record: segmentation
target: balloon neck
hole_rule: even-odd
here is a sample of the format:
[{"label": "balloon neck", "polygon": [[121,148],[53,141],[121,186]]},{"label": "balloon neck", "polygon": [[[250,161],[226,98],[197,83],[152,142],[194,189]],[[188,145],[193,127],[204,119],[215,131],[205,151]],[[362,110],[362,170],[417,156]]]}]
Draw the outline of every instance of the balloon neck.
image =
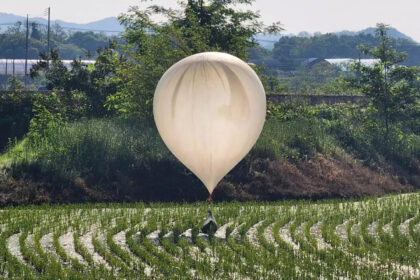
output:
[{"label": "balloon neck", "polygon": [[206,201],[211,202],[213,201],[212,197],[213,193],[210,193],[210,194]]}]

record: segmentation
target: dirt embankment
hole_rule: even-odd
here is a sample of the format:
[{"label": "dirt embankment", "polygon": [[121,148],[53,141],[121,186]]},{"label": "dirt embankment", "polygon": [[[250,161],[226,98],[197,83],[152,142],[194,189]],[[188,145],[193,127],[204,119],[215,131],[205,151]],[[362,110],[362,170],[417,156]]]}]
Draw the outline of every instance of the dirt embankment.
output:
[{"label": "dirt embankment", "polygon": [[[341,198],[358,197],[396,192],[406,192],[414,189],[413,185],[401,183],[401,179],[388,173],[373,170],[349,157],[341,156],[326,157],[318,153],[311,160],[294,162],[286,161],[277,161],[266,159],[257,159],[250,162],[243,161],[218,185],[213,196],[214,201],[237,200],[241,201],[252,200],[264,200],[271,201],[290,198],[320,199],[325,198]],[[78,178],[67,184],[53,183],[40,179],[35,180],[28,178],[16,180],[12,179],[0,179],[0,205],[22,204],[85,202],[158,201],[202,201],[206,199],[208,194],[201,182],[192,174],[188,171],[180,172],[179,168],[170,164],[144,170],[140,168],[134,175],[127,175],[116,172],[112,182],[106,182],[91,184],[88,178]]]},{"label": "dirt embankment", "polygon": [[397,177],[392,176],[388,173],[383,173],[379,171],[375,171],[350,158],[342,156],[334,156],[331,159],[319,154],[310,160],[297,162],[264,160],[254,163],[254,176],[250,177],[247,182],[243,182],[239,188],[230,182],[223,181],[216,190],[214,195],[216,199],[235,199],[239,200],[248,199],[275,200],[287,198],[308,198],[312,199],[331,198],[342,198],[359,197],[371,195],[380,195],[393,192],[403,192],[412,190],[414,186],[400,183]]}]

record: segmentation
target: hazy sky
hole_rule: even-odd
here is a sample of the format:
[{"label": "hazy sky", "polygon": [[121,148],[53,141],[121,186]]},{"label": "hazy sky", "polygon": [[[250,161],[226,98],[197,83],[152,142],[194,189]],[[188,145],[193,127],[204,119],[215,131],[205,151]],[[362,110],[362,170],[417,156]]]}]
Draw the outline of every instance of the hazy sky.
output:
[{"label": "hazy sky", "polygon": [[[329,32],[345,30],[358,30],[373,26],[379,22],[387,23],[416,40],[420,43],[420,0],[291,0],[256,0],[252,9],[259,10],[265,23],[276,21],[281,21],[286,29],[286,33],[297,33],[302,31],[317,32]],[[1,0],[0,12],[11,13],[21,15],[42,16],[43,11],[46,7],[51,6],[53,19],[59,19],[72,22],[85,23],[108,17],[115,16],[127,10],[129,6],[135,5],[146,6],[152,3],[176,7],[177,0],[157,0],[144,3],[140,0],[35,0]]]}]

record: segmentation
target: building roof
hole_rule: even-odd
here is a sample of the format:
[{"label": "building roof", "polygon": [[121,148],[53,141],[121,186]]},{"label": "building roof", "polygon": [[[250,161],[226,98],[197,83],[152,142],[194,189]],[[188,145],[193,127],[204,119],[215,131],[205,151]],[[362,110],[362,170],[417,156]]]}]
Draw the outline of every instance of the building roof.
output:
[{"label": "building roof", "polygon": [[319,63],[326,62],[326,60],[321,58],[308,58],[304,60],[303,59],[302,64],[306,67],[312,67],[314,65]]},{"label": "building roof", "polygon": [[331,59],[324,59],[329,63],[340,67],[344,70],[347,70],[349,65],[360,61],[360,62],[362,65],[372,67],[380,61],[379,59],[362,59],[342,58],[333,58]]}]

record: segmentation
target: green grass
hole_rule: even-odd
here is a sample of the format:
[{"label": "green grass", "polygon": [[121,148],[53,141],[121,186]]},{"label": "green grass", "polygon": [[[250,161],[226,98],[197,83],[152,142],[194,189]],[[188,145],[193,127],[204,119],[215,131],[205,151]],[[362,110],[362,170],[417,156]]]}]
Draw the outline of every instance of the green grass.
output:
[{"label": "green grass", "polygon": [[[177,162],[163,143],[153,123],[112,119],[94,119],[70,123],[57,127],[53,126],[44,137],[32,139],[26,138],[10,148],[6,153],[0,156],[0,164],[13,165],[13,169],[23,173],[30,173],[30,169],[24,170],[29,165],[37,165],[36,172],[51,174],[64,180],[72,180],[77,177],[92,175],[96,178],[104,178],[113,170],[117,169],[126,175],[136,166],[147,165],[162,161]],[[277,159],[289,159],[293,160],[306,159],[317,152],[328,153],[337,149],[333,138],[327,134],[319,121],[313,120],[296,120],[284,122],[276,119],[269,119],[265,124],[262,134],[253,150],[251,151],[250,156]]]},{"label": "green grass", "polygon": [[[396,195],[379,198],[369,198],[359,201],[332,200],[319,202],[301,201],[286,201],[274,203],[255,202],[210,204],[206,203],[184,204],[81,204],[49,206],[9,207],[0,211],[0,223],[3,229],[0,239],[0,277],[39,279],[59,278],[64,279],[187,279],[242,279],[246,277],[253,279],[336,279],[340,277],[367,279],[418,279],[420,275],[419,265],[420,233],[420,192],[404,195]],[[220,226],[231,222],[225,239],[203,239],[198,236],[200,227],[210,206]],[[10,250],[10,237],[14,234],[20,234],[18,250],[22,251],[23,261],[16,256],[16,250]],[[72,233],[75,251],[70,250],[60,243],[60,237],[68,232]],[[192,239],[186,239],[178,236],[188,229],[192,229]],[[53,235],[50,246],[46,246],[43,237],[49,233]],[[149,240],[149,233],[161,230],[157,240]],[[85,236],[90,231],[92,235],[91,245],[87,244]],[[84,261],[80,262],[74,256],[77,252]],[[170,232],[177,236],[163,237]],[[98,255],[106,262],[98,262]],[[327,246],[320,247],[322,239]],[[391,223],[390,231],[385,225]]]},{"label": "green grass", "polygon": [[[83,119],[71,122],[57,123],[45,121],[42,131],[32,131],[21,141],[11,145],[7,152],[0,156],[0,166],[6,166],[6,177],[33,186],[46,186],[50,201],[110,201],[135,201],[140,199],[146,201],[191,201],[202,200],[207,194],[204,189],[198,196],[189,196],[191,187],[195,190],[203,189],[200,181],[175,158],[164,144],[157,131],[154,123],[132,119],[106,118],[102,119]],[[361,169],[385,170],[404,185],[418,187],[417,173],[420,156],[420,137],[406,129],[402,129],[403,123],[393,124],[388,142],[384,140],[377,122],[371,120],[363,107],[353,104],[339,104],[332,106],[307,106],[303,104],[284,104],[277,106],[269,106],[268,117],[260,137],[250,153],[225,177],[225,193],[221,193],[222,199],[233,199],[246,200],[252,197],[258,197],[259,193],[252,194],[245,188],[255,182],[260,192],[264,192],[267,180],[272,183],[266,188],[276,189],[276,174],[284,174],[280,170],[294,166],[299,168],[309,160],[320,160],[335,161],[325,168],[333,168],[343,162],[355,163]],[[352,180],[349,193],[353,196],[360,195],[359,187]],[[272,163],[273,169],[268,173],[262,168]],[[64,189],[74,193],[75,200],[71,200],[67,194]],[[331,197],[343,194],[334,190]],[[291,192],[292,197],[299,197],[295,192]],[[317,194],[311,194],[306,197],[313,197]],[[247,190],[241,192],[241,186]],[[305,173],[303,179],[308,177]]]},{"label": "green grass", "polygon": [[28,139],[25,138],[24,140],[20,141],[18,141],[12,145],[10,147],[4,154],[0,154],[0,165],[10,165],[11,163],[23,160],[27,160],[33,158],[35,158],[37,153],[33,150],[28,148]]},{"label": "green grass", "polygon": [[264,128],[260,137],[251,153],[253,156],[260,157],[268,157],[274,159],[293,160],[306,159],[312,156],[317,152],[329,154],[339,149],[333,137],[326,131],[321,122],[315,119],[309,120],[305,119],[301,119],[286,121],[282,121],[275,118],[271,118],[266,121]]},{"label": "green grass", "polygon": [[[88,175],[97,179],[105,176],[112,170],[117,169],[127,176],[132,169],[141,166],[149,167],[155,163],[164,162],[177,162],[162,141],[152,121],[142,121],[135,119],[126,120],[113,118],[114,119],[99,119],[81,120],[59,124],[46,125],[42,133],[29,133],[27,138],[10,146],[6,153],[0,156],[0,165],[10,164],[17,170],[30,164],[37,165],[36,172],[44,172],[66,180],[71,180]],[[374,160],[378,164],[391,164],[395,163],[405,168],[411,168],[412,160],[420,156],[420,137],[407,129],[405,123],[397,123],[391,127],[389,141],[385,143],[381,128],[371,118],[364,108],[353,104],[338,104],[331,106],[308,106],[300,104],[287,103],[277,106],[269,106],[268,117],[261,135],[250,154],[251,158],[270,158],[276,160],[306,160],[316,154],[350,153],[355,157],[368,161]],[[31,173],[29,169],[20,171],[24,174]]]}]

